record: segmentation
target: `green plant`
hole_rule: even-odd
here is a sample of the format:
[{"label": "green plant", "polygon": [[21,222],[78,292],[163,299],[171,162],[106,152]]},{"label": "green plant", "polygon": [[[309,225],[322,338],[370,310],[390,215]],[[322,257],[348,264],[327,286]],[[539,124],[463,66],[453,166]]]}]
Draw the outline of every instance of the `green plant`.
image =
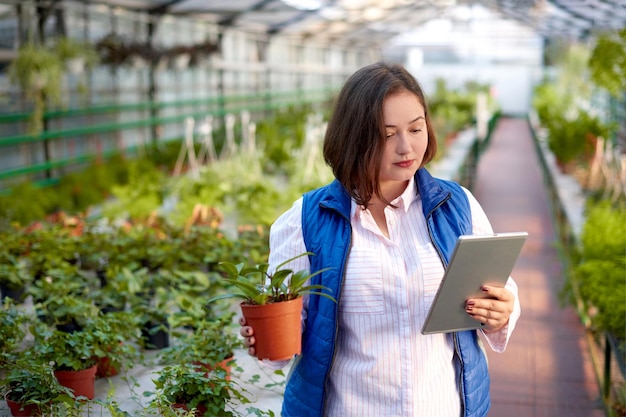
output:
[{"label": "green plant", "polygon": [[102,269],[97,272],[100,277],[100,287],[94,290],[91,295],[95,304],[104,310],[123,310],[128,304],[132,302],[137,295],[141,290],[141,286],[142,274],[148,274],[147,269],[132,269],[132,263],[129,268],[116,263],[105,265]]},{"label": "green plant", "polygon": [[22,309],[17,307],[10,298],[3,300],[0,309],[0,369],[2,369],[15,358],[13,356],[19,356],[20,351],[20,347],[26,335],[26,326],[31,320],[31,316]]},{"label": "green plant", "polygon": [[548,138],[548,145],[558,162],[565,164],[580,159],[586,159],[590,158],[595,150],[595,138],[600,137],[608,137],[611,130],[610,126],[603,123],[597,117],[581,111],[577,113],[576,117],[567,118],[567,115],[559,114],[553,114],[550,119],[546,124],[549,133]]},{"label": "green plant", "polygon": [[597,37],[596,43],[591,53],[589,64],[592,79],[598,85],[604,88],[617,98],[621,98],[626,90],[626,28],[621,29],[604,33]]},{"label": "green plant", "polygon": [[[33,355],[31,350],[26,352],[10,364],[10,368],[0,379],[0,392],[3,396],[24,406],[33,405],[41,415],[67,415],[56,412],[73,408],[74,402],[72,392],[67,388],[60,385],[53,373],[54,369],[50,364]],[[61,408],[64,403],[70,406]]]},{"label": "green plant", "polygon": [[38,220],[42,220],[46,214],[50,213],[56,205],[56,197],[37,187],[31,181],[23,181],[12,187],[9,193],[5,195],[0,195],[0,227],[5,230],[13,230],[13,225],[22,226],[26,226],[31,223]]},{"label": "green plant", "polygon": [[191,225],[178,236],[179,244],[179,258],[175,269],[182,270],[196,271],[200,270],[213,271],[219,260],[225,258],[231,254],[236,243],[227,237],[224,232],[217,228],[217,223],[215,227],[208,225]]},{"label": "green plant", "polygon": [[216,316],[207,300],[218,293],[224,287],[216,272],[186,271],[175,270],[177,271],[162,271],[166,274],[170,275],[169,280],[172,284],[169,288],[173,300],[174,310],[169,317],[169,322],[172,328],[183,326],[195,326],[193,324],[209,318],[213,320]]},{"label": "green plant", "polygon": [[93,285],[87,275],[74,266],[67,266],[63,268],[59,268],[46,271],[45,276],[35,281],[29,291],[35,302],[34,306],[40,318],[49,325],[59,328],[79,329],[85,326],[87,322],[98,315],[99,309],[91,299],[90,294],[93,290]]},{"label": "green plant", "polygon": [[313,256],[311,252],[306,252],[285,261],[277,266],[272,275],[268,273],[269,264],[265,263],[252,266],[246,266],[242,263],[237,265],[227,262],[220,262],[219,265],[227,275],[224,279],[239,291],[228,294],[223,294],[208,301],[227,298],[238,298],[243,299],[244,303],[260,305],[292,300],[307,294],[320,295],[335,301],[332,296],[323,292],[327,287],[320,285],[306,285],[310,278],[325,271],[327,269],[319,270],[312,274],[305,270],[296,272],[284,267],[297,258],[304,256]]},{"label": "green plant", "polygon": [[216,319],[209,319],[189,321],[188,325],[193,326],[192,330],[178,333],[176,338],[176,342],[162,351],[160,356],[163,362],[167,364],[201,363],[209,366],[213,368],[217,366],[220,362],[233,357],[235,349],[242,347],[241,341],[231,327],[234,313],[229,313],[223,315]]},{"label": "green plant", "polygon": [[32,280],[24,255],[27,247],[26,241],[20,232],[12,232],[10,233],[0,233],[0,286],[15,290],[24,289],[29,285]]},{"label": "green plant", "polygon": [[31,324],[31,333],[34,337],[34,342],[33,349],[37,356],[49,363],[53,363],[54,370],[64,370],[77,371],[87,369],[97,364],[98,351],[97,344],[97,340],[92,330],[85,328],[71,332],[62,331],[48,326],[43,323],[35,323]]},{"label": "green plant", "polygon": [[581,239],[581,260],[574,268],[574,276],[582,299],[588,307],[592,323],[598,330],[610,332],[623,343],[626,342],[626,286],[624,275],[626,268],[626,209],[622,206],[612,207],[608,201],[604,201],[589,208]]},{"label": "green plant", "polygon": [[164,174],[147,159],[141,158],[129,162],[128,167],[128,181],[124,184],[115,185],[111,187],[111,192],[115,199],[102,205],[102,212],[103,216],[114,219],[122,217],[127,217],[132,220],[142,220],[147,218],[158,210],[163,202],[164,195],[166,194],[165,188],[168,182]]},{"label": "green plant", "polygon": [[112,311],[98,316],[88,324],[86,330],[93,333],[93,340],[94,356],[100,359],[106,358],[108,368],[118,370],[132,368],[139,356],[136,348],[141,336],[139,319],[130,311]]},{"label": "green plant", "polygon": [[159,371],[158,377],[153,380],[156,392],[145,392],[146,396],[155,395],[151,402],[160,409],[170,408],[174,405],[182,406],[187,410],[196,410],[193,415],[210,417],[215,416],[225,417],[238,415],[226,409],[228,403],[234,400],[244,403],[250,402],[240,391],[236,389],[233,383],[227,379],[224,371],[219,369],[210,371],[198,364],[169,364]]},{"label": "green plant", "polygon": [[33,101],[34,106],[30,121],[30,133],[39,134],[43,129],[43,118],[47,103],[60,104],[62,97],[61,91],[62,83],[63,64],[58,55],[44,46],[31,43],[26,43],[19,48],[17,56],[11,63],[8,70],[9,79],[20,87],[27,100]]},{"label": "green plant", "polygon": [[66,37],[62,37],[57,39],[54,46],[54,51],[62,62],[67,65],[72,60],[80,60],[82,65],[89,68],[95,66],[99,61],[99,57],[95,48],[92,44]]}]

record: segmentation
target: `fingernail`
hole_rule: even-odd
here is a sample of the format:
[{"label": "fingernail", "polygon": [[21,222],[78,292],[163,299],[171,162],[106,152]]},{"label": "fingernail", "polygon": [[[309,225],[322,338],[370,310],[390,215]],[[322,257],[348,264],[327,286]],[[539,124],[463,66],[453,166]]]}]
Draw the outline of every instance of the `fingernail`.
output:
[{"label": "fingernail", "polygon": [[487,292],[489,291],[489,287],[485,286],[482,286],[481,289],[483,292]]},{"label": "fingernail", "polygon": [[474,301],[473,300],[469,300],[468,302],[467,300],[467,306],[472,306],[474,305]]}]

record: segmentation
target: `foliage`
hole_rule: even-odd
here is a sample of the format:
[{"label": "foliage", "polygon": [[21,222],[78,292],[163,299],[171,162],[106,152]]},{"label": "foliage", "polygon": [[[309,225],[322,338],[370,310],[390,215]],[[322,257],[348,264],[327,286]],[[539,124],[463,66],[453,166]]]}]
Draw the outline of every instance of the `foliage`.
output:
[{"label": "foliage", "polygon": [[266,172],[275,174],[281,172],[291,157],[293,151],[302,147],[304,139],[306,119],[311,110],[310,106],[305,105],[300,107],[291,106],[277,111],[269,118],[262,120],[257,124],[256,131],[256,138],[260,148],[264,150],[264,155],[262,159],[264,165],[262,169]]},{"label": "foliage", "polygon": [[231,358],[234,354],[235,349],[242,347],[241,341],[231,327],[234,313],[226,313],[218,318],[190,321],[188,324],[194,328],[190,331],[178,334],[176,339],[176,343],[164,349],[160,355],[163,362],[167,364],[201,363],[209,366],[214,367],[226,359]]},{"label": "foliage", "polygon": [[88,324],[86,330],[93,332],[94,350],[94,355],[98,358],[108,358],[110,365],[114,369],[126,369],[131,368],[138,357],[138,352],[136,348],[141,336],[139,319],[130,311],[113,311],[105,314],[101,314]]},{"label": "foliage", "polygon": [[105,163],[97,159],[83,169],[78,170],[61,178],[58,184],[45,187],[41,187],[29,181],[20,182],[11,188],[6,194],[0,195],[0,230],[11,230],[11,223],[21,226],[25,226],[35,221],[39,221],[54,212],[61,211],[74,214],[88,210],[91,206],[98,204],[111,195],[111,189],[114,184],[124,184],[128,182],[128,163],[123,156],[118,154],[108,158]]},{"label": "foliage", "polygon": [[96,49],[92,44],[66,37],[62,37],[57,39],[54,46],[54,51],[61,61],[63,63],[67,64],[68,61],[74,59],[81,59],[86,67],[92,68],[100,61]]},{"label": "foliage", "polygon": [[196,413],[197,416],[201,415],[209,417],[218,417],[237,416],[233,412],[226,410],[227,403],[235,399],[242,403],[250,402],[240,391],[235,388],[232,382],[226,379],[225,371],[219,369],[211,371],[200,365],[188,363],[186,364],[176,364],[168,365],[159,371],[158,377],[153,379],[156,393],[146,392],[146,396],[154,395],[152,402],[162,408],[176,404],[185,405],[187,409],[206,410],[202,414]]},{"label": "foliage", "polygon": [[218,260],[230,255],[234,249],[235,242],[224,235],[224,232],[216,227],[212,227],[208,225],[191,225],[178,236],[179,244],[179,261],[176,267],[179,270],[205,270],[212,271]]},{"label": "foliage", "polygon": [[553,77],[546,78],[534,88],[533,105],[543,126],[548,130],[548,145],[559,163],[566,164],[572,162],[587,161],[595,149],[595,138],[600,136],[605,138],[609,138],[615,126],[606,123],[592,106],[593,84],[589,73],[590,55],[588,48],[579,44],[563,45],[562,52],[556,64],[558,69]]},{"label": "foliage", "polygon": [[74,266],[47,270],[44,277],[37,279],[29,289],[29,293],[33,296],[34,306],[40,318],[49,325],[64,328],[74,329],[84,327],[88,321],[96,317],[100,310],[91,300],[89,294],[93,286],[88,277]]},{"label": "foliage", "polygon": [[166,179],[163,173],[147,160],[141,159],[130,161],[128,168],[128,183],[123,185],[117,185],[112,187],[112,194],[116,199],[102,206],[102,213],[105,217],[114,218],[127,217],[132,220],[148,218],[151,214],[156,213],[163,202],[165,192],[163,188]]},{"label": "foliage", "polygon": [[0,369],[4,368],[7,362],[12,360],[14,354],[19,353],[18,350],[26,335],[26,326],[31,318],[23,309],[19,308],[8,298],[3,300],[0,309]]},{"label": "foliage", "polygon": [[73,394],[70,389],[60,385],[53,373],[54,370],[51,364],[41,360],[37,357],[32,355],[33,351],[27,351],[20,357],[15,359],[10,365],[8,370],[0,379],[0,393],[7,396],[10,399],[24,405],[36,405],[43,415],[51,415],[57,408],[58,403],[62,402],[73,403]]},{"label": "foliage", "polygon": [[580,112],[573,120],[569,120],[565,114],[554,114],[546,124],[548,131],[548,145],[559,163],[568,163],[580,159],[585,160],[593,156],[595,149],[595,138],[600,137],[606,138],[610,133],[610,127],[600,121],[598,117],[585,112]]},{"label": "foliage", "polygon": [[26,43],[19,48],[17,56],[11,63],[8,70],[9,79],[21,89],[27,100],[33,101],[34,105],[30,120],[30,133],[39,134],[43,128],[43,116],[47,103],[60,104],[62,99],[61,89],[62,81],[63,64],[56,53],[48,48],[32,43]]},{"label": "foliage", "polygon": [[4,195],[0,195],[0,228],[7,230],[10,229],[10,222],[19,226],[25,226],[34,221],[42,219],[56,208],[56,198],[52,193],[48,193],[29,182],[23,182],[13,187],[9,194]]},{"label": "foliage", "polygon": [[478,93],[486,94],[490,110],[495,111],[497,107],[495,101],[491,98],[489,85],[484,85],[476,82],[470,81],[464,84],[461,88],[451,89],[444,78],[437,78],[435,90],[428,98],[428,103],[429,111],[438,142],[438,146],[443,152],[438,152],[438,155],[442,155],[445,151],[446,141],[449,137],[470,126],[474,122]]},{"label": "foliage", "polygon": [[80,328],[72,331],[63,331],[40,322],[31,323],[30,332],[34,337],[33,352],[43,360],[54,364],[55,370],[82,370],[90,367],[97,363],[98,358],[109,358],[114,366],[131,366],[136,353],[135,346],[140,337],[139,328],[139,318],[132,312],[124,311],[101,313],[93,317],[82,317]]},{"label": "foliage", "polygon": [[307,285],[310,278],[325,271],[325,268],[312,274],[305,270],[296,272],[284,267],[294,260],[302,256],[313,256],[311,252],[306,252],[285,261],[277,266],[272,275],[268,273],[269,264],[265,263],[252,266],[246,266],[242,263],[237,265],[227,262],[220,262],[219,266],[227,275],[224,279],[231,284],[237,291],[232,293],[218,296],[209,301],[226,298],[238,298],[243,299],[245,303],[260,305],[292,300],[307,294],[323,296],[335,301],[333,297],[323,292],[329,288],[319,285]]},{"label": "foliage", "polygon": [[626,210],[625,206],[611,207],[610,202],[604,201],[589,208],[581,239],[581,261],[574,268],[574,277],[578,285],[581,297],[587,304],[591,310],[592,322],[597,329],[613,333],[622,343],[626,341],[626,285],[623,274],[626,269]]},{"label": "foliage", "polygon": [[232,259],[237,259],[232,263],[247,262],[253,264],[262,263],[266,263],[268,259],[269,249],[269,226],[259,225],[249,225],[243,224],[238,227],[236,240],[234,242],[234,247],[229,254],[224,252],[221,257],[211,256],[211,261],[216,263],[221,259],[225,259],[228,255]]},{"label": "foliage", "polygon": [[621,98],[626,90],[626,27],[618,31],[616,30],[601,34],[597,39],[589,60],[589,67],[593,81],[598,85],[604,88],[617,98]]},{"label": "foliage", "polygon": [[27,243],[22,233],[17,232],[8,232],[4,233],[0,232],[0,284],[12,289],[23,289],[32,281],[31,276],[28,271],[28,267],[26,263],[24,255],[27,249]]},{"label": "foliage", "polygon": [[51,328],[43,323],[37,323],[35,322],[31,324],[31,333],[34,337],[34,342],[33,349],[36,355],[42,360],[53,364],[55,370],[83,370],[89,368],[97,363],[96,348],[96,340],[93,332],[86,329],[70,332],[61,331],[55,328]]}]

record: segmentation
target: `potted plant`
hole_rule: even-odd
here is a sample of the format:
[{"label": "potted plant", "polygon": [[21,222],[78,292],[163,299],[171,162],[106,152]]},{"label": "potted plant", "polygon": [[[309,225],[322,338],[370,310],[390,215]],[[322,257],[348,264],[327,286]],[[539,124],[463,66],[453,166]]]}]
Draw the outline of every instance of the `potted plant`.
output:
[{"label": "potted plant", "polygon": [[12,61],[8,71],[9,79],[21,89],[26,99],[33,102],[33,109],[30,120],[30,132],[37,135],[44,129],[44,114],[49,103],[60,104],[62,100],[62,84],[63,64],[58,55],[46,47],[32,43],[26,43],[19,48],[16,58]]},{"label": "potted plant", "polygon": [[[74,400],[71,392],[68,388],[61,386],[53,373],[53,369],[50,364],[32,355],[32,351],[26,351],[20,358],[16,358],[10,365],[10,369],[0,377],[0,391],[14,417],[27,416],[62,415],[57,411],[73,409]],[[65,403],[67,407],[60,407]]]},{"label": "potted plant", "polygon": [[95,318],[100,310],[90,298],[93,284],[88,277],[75,266],[68,265],[62,268],[46,271],[46,275],[33,284],[29,291],[33,297],[35,309],[40,319],[47,324],[65,332],[70,332],[81,330],[88,320]]},{"label": "potted plant", "polygon": [[174,283],[170,282],[173,275],[166,270],[150,273],[146,267],[133,271],[139,285],[139,290],[131,297],[130,304],[130,309],[136,316],[139,320],[142,332],[142,345],[147,349],[161,349],[169,346],[170,342],[169,334],[170,328],[168,319],[175,307],[175,300]]},{"label": "potted plant", "polygon": [[140,276],[148,271],[139,269],[132,270],[133,264],[128,267],[122,267],[116,263],[105,265],[98,275],[99,279],[99,287],[95,289],[91,295],[95,303],[103,312],[118,311],[124,311],[130,304],[141,289],[142,277]]},{"label": "potted plant", "polygon": [[97,369],[96,376],[101,377],[108,377],[116,375],[122,370],[130,368],[134,365],[134,362],[138,355],[136,347],[141,337],[139,322],[138,318],[130,311],[113,311],[101,314],[89,323],[87,330],[93,332],[94,354],[97,360]]},{"label": "potted plant", "polygon": [[148,392],[144,393],[145,396],[154,395],[150,405],[160,411],[159,415],[168,415],[167,409],[180,409],[192,412],[195,417],[208,416],[233,417],[237,415],[226,409],[229,402],[234,399],[244,403],[250,402],[243,394],[234,387],[233,382],[226,379],[224,370],[218,370],[207,372],[205,368],[199,365],[189,364],[173,364],[166,366],[159,371],[157,379],[153,379],[156,393]]},{"label": "potted plant", "polygon": [[61,37],[55,42],[54,50],[58,57],[68,71],[73,74],[78,75],[82,74],[85,68],[90,68],[96,65],[99,61],[99,57],[96,48],[91,44],[87,42],[83,42],[66,37]]},{"label": "potted plant", "polygon": [[17,307],[11,299],[6,299],[0,307],[0,370],[4,369],[6,364],[10,363],[16,355],[19,356],[19,349],[26,335],[26,325],[30,322],[30,317],[24,310]]},{"label": "potted plant", "polygon": [[194,364],[203,366],[208,370],[220,368],[226,371],[227,378],[229,378],[234,358],[235,349],[240,348],[242,344],[236,333],[229,328],[232,323],[233,312],[221,316],[219,319],[212,320],[208,319],[193,322],[193,330],[183,331],[176,334],[175,342],[161,352],[161,361],[166,364]]},{"label": "potted plant", "polygon": [[94,337],[93,332],[85,330],[67,332],[52,328],[40,322],[31,325],[31,332],[34,337],[33,350],[37,356],[48,363],[53,364],[54,374],[60,384],[71,389],[76,397],[85,397],[92,400],[95,395],[95,381],[97,369],[97,363]]},{"label": "potted plant", "polygon": [[23,234],[16,230],[13,230],[0,233],[0,288],[1,298],[9,297],[18,302],[23,301],[26,288],[32,280],[28,270],[28,266],[25,258],[28,242]]},{"label": "potted plant", "polygon": [[255,346],[258,359],[281,360],[289,359],[301,351],[301,323],[302,295],[318,295],[336,301],[331,295],[322,292],[328,288],[321,285],[309,285],[309,279],[325,270],[321,270],[312,274],[305,270],[295,272],[285,266],[301,256],[313,256],[311,252],[306,252],[279,264],[273,274],[268,273],[269,264],[265,263],[259,264],[253,267],[247,267],[243,263],[237,265],[227,262],[220,262],[220,266],[226,274],[225,278],[237,291],[215,297],[209,301],[227,298],[239,298],[244,300],[240,303],[242,313],[249,325],[254,328],[256,341]]}]

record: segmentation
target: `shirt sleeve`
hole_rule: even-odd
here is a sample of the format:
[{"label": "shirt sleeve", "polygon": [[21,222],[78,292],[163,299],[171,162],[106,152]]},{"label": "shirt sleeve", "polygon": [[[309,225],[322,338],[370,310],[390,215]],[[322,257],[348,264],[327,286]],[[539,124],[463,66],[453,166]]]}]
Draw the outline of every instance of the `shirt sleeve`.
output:
[{"label": "shirt sleeve", "polygon": [[[505,286],[515,297],[513,311],[510,316],[508,324],[499,331],[492,333],[483,333],[488,344],[493,351],[500,353],[504,352],[512,333],[521,314],[521,308],[518,293],[518,286],[511,276],[509,277]],[[469,190],[463,188],[469,200],[472,216],[473,230],[473,234],[479,235],[494,234],[493,229],[481,205]]]},{"label": "shirt sleeve", "polygon": [[[270,246],[269,261],[269,269],[270,273],[274,271],[278,265],[288,260],[306,252],[302,231],[301,221],[302,201],[302,197],[295,201],[291,208],[281,215],[273,224],[270,229],[269,246]],[[310,268],[309,260],[307,256],[302,256],[295,259],[285,266],[295,271],[306,270]]]},{"label": "shirt sleeve", "polygon": [[[282,214],[272,225],[270,229],[270,236],[269,272],[273,273],[278,265],[290,259],[302,254],[306,251],[302,233],[301,222],[302,197],[294,202],[291,208]],[[309,270],[310,266],[308,256],[301,256],[288,263],[286,266],[294,271]],[[265,359],[260,362],[267,368],[273,370],[278,370],[283,368],[289,364],[291,360],[272,361]],[[308,305],[308,297],[303,297],[303,304],[302,321],[304,327],[304,320],[306,316],[306,309]]]}]

